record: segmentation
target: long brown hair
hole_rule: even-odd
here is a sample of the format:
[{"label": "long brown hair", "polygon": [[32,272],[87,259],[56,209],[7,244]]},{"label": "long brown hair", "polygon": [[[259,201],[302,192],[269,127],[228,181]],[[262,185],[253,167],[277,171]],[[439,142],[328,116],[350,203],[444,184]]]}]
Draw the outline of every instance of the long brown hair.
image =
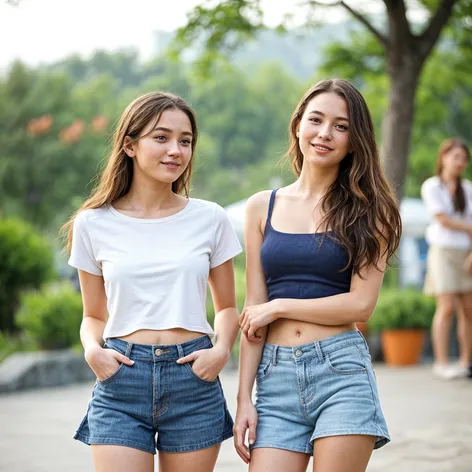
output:
[{"label": "long brown hair", "polygon": [[[99,208],[111,204],[128,193],[130,189],[133,177],[133,159],[128,156],[124,149],[125,137],[131,137],[130,144],[150,134],[142,135],[143,130],[152,120],[156,125],[165,110],[180,110],[187,115],[191,123],[193,138],[191,142],[192,157],[194,155],[198,134],[195,112],[181,97],[170,93],[162,92],[151,92],[137,98],[127,106],[120,119],[113,135],[113,146],[105,167],[99,179],[98,184],[92,194],[82,205],[79,209],[61,229],[67,238],[66,250],[70,251],[72,240],[72,230],[75,217],[83,210]],[[185,194],[188,198],[193,159],[191,159],[185,171],[172,185],[172,191],[178,194]]]},{"label": "long brown hair", "polygon": [[[459,138],[449,138],[442,142],[438,150],[438,155],[436,173],[440,178],[443,168],[443,156],[452,150],[457,147],[463,149],[466,154],[468,162],[471,158],[470,150],[464,141]],[[466,202],[464,190],[461,181],[461,177],[460,174],[457,178],[455,192],[453,196],[453,201],[455,212],[464,213],[466,208]]]},{"label": "long brown hair", "polygon": [[[338,176],[320,202],[323,216],[320,226],[333,230],[335,239],[347,250],[349,261],[345,269],[352,268],[354,274],[359,274],[362,269],[372,265],[378,268],[378,262],[386,253],[388,261],[395,252],[400,242],[402,227],[398,205],[382,170],[371,115],[363,97],[355,87],[346,80],[338,79],[327,79],[319,82],[309,89],[302,98],[293,113],[289,127],[290,143],[286,156],[290,159],[292,169],[296,176],[300,175],[304,161],[297,137],[297,129],[308,104],[317,95],[327,92],[335,93],[344,99],[347,105],[349,114],[350,145],[351,151],[341,160]],[[334,238],[328,232],[327,237]]]}]

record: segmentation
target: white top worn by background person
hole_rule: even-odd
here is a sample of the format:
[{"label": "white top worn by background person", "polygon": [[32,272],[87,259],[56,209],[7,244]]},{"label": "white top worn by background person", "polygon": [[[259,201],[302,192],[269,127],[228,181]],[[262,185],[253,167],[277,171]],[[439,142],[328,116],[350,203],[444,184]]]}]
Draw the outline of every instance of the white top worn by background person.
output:
[{"label": "white top worn by background person", "polygon": [[[421,196],[428,210],[432,216],[439,214],[444,214],[455,220],[462,221],[472,225],[472,182],[466,179],[461,180],[464,191],[466,203],[466,208],[464,213],[460,213],[454,210],[454,205],[452,197],[447,187],[443,184],[437,175],[426,180],[421,187]],[[429,244],[447,248],[464,249],[466,250],[471,248],[471,242],[469,234],[465,232],[447,228],[434,218],[426,231],[426,239]]]},{"label": "white top worn by background person", "polygon": [[168,217],[156,219],[144,219],[127,216],[110,206],[82,211],[75,220],[71,253],[69,264],[76,268],[104,278],[109,318],[106,325],[103,338],[124,336],[140,329],[170,329],[178,327],[197,332],[214,334],[207,320],[206,309],[207,284],[210,268],[217,267],[240,253],[242,249],[224,208],[212,202],[191,198],[183,210]]}]

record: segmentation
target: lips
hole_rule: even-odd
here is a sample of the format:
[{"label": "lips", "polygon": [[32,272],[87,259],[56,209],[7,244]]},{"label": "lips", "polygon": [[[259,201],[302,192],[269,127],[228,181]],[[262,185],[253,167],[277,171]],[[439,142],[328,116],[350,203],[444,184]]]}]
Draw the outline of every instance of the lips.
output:
[{"label": "lips", "polygon": [[321,144],[315,143],[311,145],[316,148],[315,149],[322,151],[331,151],[334,149],[329,147],[323,144]]},{"label": "lips", "polygon": [[166,161],[164,162],[160,162],[164,165],[170,168],[176,168],[180,166],[181,165],[177,162],[170,161]]}]

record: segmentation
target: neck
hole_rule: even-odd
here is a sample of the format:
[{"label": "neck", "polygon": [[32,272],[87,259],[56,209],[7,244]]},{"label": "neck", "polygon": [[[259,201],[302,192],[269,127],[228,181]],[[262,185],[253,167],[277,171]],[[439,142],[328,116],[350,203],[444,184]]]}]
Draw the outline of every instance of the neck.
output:
[{"label": "neck", "polygon": [[443,170],[440,176],[442,181],[448,184],[451,183],[457,183],[457,182],[460,177],[460,176],[455,175]]},{"label": "neck", "polygon": [[147,214],[151,214],[161,209],[175,205],[177,195],[172,192],[172,184],[162,183],[155,185],[149,186],[144,183],[137,183],[133,180],[130,190],[126,195],[126,199],[133,208],[141,211]]},{"label": "neck", "polygon": [[295,185],[296,190],[308,197],[320,197],[326,193],[331,185],[335,182],[338,174],[338,168],[330,168],[326,169],[315,167],[304,166],[298,179]]}]

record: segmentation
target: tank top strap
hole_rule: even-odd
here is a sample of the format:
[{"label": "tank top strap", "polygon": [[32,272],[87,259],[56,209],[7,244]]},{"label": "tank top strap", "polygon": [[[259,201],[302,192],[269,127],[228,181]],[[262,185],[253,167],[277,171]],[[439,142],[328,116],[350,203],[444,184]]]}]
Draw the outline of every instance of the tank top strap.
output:
[{"label": "tank top strap", "polygon": [[270,196],[268,212],[267,221],[270,222],[271,220],[273,209],[275,201],[276,193],[278,189],[274,189],[271,194]]}]

